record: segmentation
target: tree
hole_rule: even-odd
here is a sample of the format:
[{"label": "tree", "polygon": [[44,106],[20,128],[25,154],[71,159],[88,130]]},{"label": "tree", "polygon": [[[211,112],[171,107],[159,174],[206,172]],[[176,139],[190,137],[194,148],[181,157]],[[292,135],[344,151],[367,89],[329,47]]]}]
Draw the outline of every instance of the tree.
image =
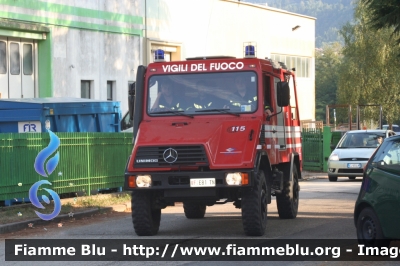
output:
[{"label": "tree", "polygon": [[[361,4],[356,7],[355,18],[356,24],[346,24],[340,32],[344,39],[343,60],[339,70],[340,76],[337,96],[340,103],[350,104],[353,106],[371,104],[381,104],[383,108],[384,117],[390,125],[398,119],[400,96],[400,88],[398,85],[400,81],[400,65],[398,61],[397,55],[400,51],[393,38],[391,38],[392,32],[389,28],[384,28],[377,30],[370,25],[371,12],[365,5]],[[372,108],[365,110],[364,119],[373,119],[377,121],[378,117],[377,113],[378,107],[375,111]]]},{"label": "tree", "polygon": [[[400,0],[384,0],[386,1],[378,0],[360,0],[360,4],[363,4],[371,13],[370,23],[374,29],[392,28],[394,36],[400,34]],[[400,36],[397,39],[397,43],[400,44]]]},{"label": "tree", "polygon": [[316,71],[315,85],[316,89],[316,120],[320,120],[324,121],[326,117],[326,105],[336,104],[336,95],[338,86],[339,74],[339,68],[341,61],[342,57],[341,53],[342,47],[338,42],[331,44],[324,44],[323,48],[316,51],[315,65]]}]

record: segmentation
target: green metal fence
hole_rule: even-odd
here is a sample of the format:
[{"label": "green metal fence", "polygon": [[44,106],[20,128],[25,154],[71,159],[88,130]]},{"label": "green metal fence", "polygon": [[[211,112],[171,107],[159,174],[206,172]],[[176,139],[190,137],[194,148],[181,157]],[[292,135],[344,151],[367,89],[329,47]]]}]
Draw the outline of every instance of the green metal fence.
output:
[{"label": "green metal fence", "polygon": [[50,138],[48,133],[0,133],[0,201],[17,198],[28,198],[28,191],[35,182],[46,179],[51,182],[52,186],[42,186],[51,189],[59,194],[63,193],[80,192],[89,196],[93,190],[119,187],[123,187],[125,165],[128,157],[132,150],[132,133],[78,133],[54,132],[60,140],[59,153],[59,162],[53,173],[47,178],[36,173],[34,166],[35,159],[39,152],[49,145]]},{"label": "green metal fence", "polygon": [[323,130],[316,128],[309,129],[302,129],[302,144],[303,166],[303,170],[308,170],[321,171],[323,168]]},{"label": "green metal fence", "polygon": [[[52,174],[47,178],[41,176],[34,170],[34,162],[39,152],[49,145],[50,138],[48,133],[0,133],[0,201],[12,199],[28,198],[28,191],[35,182],[45,179],[49,180],[53,185],[45,187],[53,190],[59,194],[64,193],[78,192],[88,195],[95,190],[119,187],[123,187],[125,165],[132,148],[132,133],[77,133],[55,132],[60,141],[60,145],[58,149],[60,157],[58,165]],[[303,169],[313,171],[326,171],[326,162],[331,151],[330,146],[332,135],[328,126],[322,129],[303,129],[302,136]],[[45,194],[42,190],[39,194]]]},{"label": "green metal fence", "polygon": [[316,171],[320,171],[327,172],[327,161],[332,151],[331,144],[336,144],[339,140],[342,134],[341,131],[339,135],[333,133],[336,132],[331,132],[331,128],[328,126],[324,126],[322,129],[318,128],[306,129],[308,128],[302,130],[302,144],[303,166],[303,170]]}]

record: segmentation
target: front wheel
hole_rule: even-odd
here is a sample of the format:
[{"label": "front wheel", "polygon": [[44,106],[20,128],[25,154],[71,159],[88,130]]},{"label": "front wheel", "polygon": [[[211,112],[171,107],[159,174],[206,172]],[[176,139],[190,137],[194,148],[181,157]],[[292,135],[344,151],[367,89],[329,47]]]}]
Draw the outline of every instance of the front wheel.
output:
[{"label": "front wheel", "polygon": [[297,168],[294,165],[292,175],[292,181],[285,181],[283,184],[283,189],[281,193],[276,195],[276,199],[278,212],[281,219],[292,219],[296,218],[298,212],[299,198],[299,192],[300,188],[299,188]]},{"label": "front wheel", "polygon": [[260,236],[264,235],[266,227],[267,219],[267,186],[264,173],[263,171],[259,171],[256,178],[254,180],[253,188],[242,192],[241,208],[242,206],[242,221],[244,230],[246,235],[253,236]]},{"label": "front wheel", "polygon": [[161,209],[152,208],[152,201],[151,194],[146,191],[132,191],[131,200],[132,216],[132,220],[135,231],[138,236],[149,236],[156,235],[159,229],[161,217]]},{"label": "front wheel", "polygon": [[328,178],[330,182],[334,182],[337,181],[338,177],[337,179],[337,176],[334,176],[328,175]]},{"label": "front wheel", "polygon": [[359,244],[364,244],[365,246],[384,247],[388,247],[390,243],[390,239],[385,239],[383,233],[379,220],[374,211],[369,207],[362,209],[359,215],[356,224],[357,236]]}]

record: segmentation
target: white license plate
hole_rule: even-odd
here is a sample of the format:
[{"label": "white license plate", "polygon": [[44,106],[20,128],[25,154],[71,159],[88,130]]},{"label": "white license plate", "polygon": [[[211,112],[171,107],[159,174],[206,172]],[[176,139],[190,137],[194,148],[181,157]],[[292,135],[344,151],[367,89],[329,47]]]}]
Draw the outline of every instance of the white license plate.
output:
[{"label": "white license plate", "polygon": [[201,179],[190,179],[190,187],[215,187],[215,178],[203,178]]},{"label": "white license plate", "polygon": [[349,163],[348,165],[347,163],[347,168],[361,168],[361,164],[357,163],[351,164],[353,163]]}]

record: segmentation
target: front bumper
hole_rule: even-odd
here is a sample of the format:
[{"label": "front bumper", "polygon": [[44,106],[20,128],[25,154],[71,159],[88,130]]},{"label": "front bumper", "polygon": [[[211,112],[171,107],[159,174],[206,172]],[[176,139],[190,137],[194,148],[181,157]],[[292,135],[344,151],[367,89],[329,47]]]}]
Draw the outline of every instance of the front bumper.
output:
[{"label": "front bumper", "polygon": [[[239,190],[244,189],[251,188],[255,174],[253,170],[245,169],[247,170],[242,170],[228,171],[224,170],[218,171],[200,171],[196,172],[192,171],[181,172],[177,171],[173,172],[125,172],[125,182],[124,186],[125,190],[131,190],[152,191],[159,194],[160,197],[177,201],[177,200],[192,199],[204,199],[217,200],[223,198],[233,198],[237,197]],[[247,185],[229,185],[226,183],[225,176],[227,172],[237,172],[248,173],[249,181]],[[151,175],[152,181],[152,186],[144,188],[138,187],[133,188],[129,186],[128,180],[131,175],[145,175]],[[215,186],[211,187],[190,187],[190,179],[200,179],[202,178],[215,178]]]},{"label": "front bumper", "polygon": [[[331,176],[342,177],[340,176],[347,177],[362,177],[363,175],[363,170],[365,166],[367,163],[367,161],[328,161],[327,165],[328,171],[328,175]],[[356,165],[360,165],[357,167],[353,167]]]},{"label": "front bumper", "polygon": [[[240,186],[234,186],[226,184],[225,177],[226,173],[239,172],[248,173],[249,177],[249,182],[247,187],[252,185],[252,181],[255,175],[253,170],[234,170],[228,171],[224,170],[218,171],[203,171],[199,172],[189,171],[159,172],[134,172],[136,173],[126,172],[125,175],[125,190],[142,189],[149,189],[153,190],[168,189],[190,189],[190,179],[215,178],[215,188],[236,187],[242,187]],[[135,176],[140,175],[151,175],[152,181],[152,186],[148,188],[133,188],[129,187],[128,182],[128,178],[133,175]]]}]

